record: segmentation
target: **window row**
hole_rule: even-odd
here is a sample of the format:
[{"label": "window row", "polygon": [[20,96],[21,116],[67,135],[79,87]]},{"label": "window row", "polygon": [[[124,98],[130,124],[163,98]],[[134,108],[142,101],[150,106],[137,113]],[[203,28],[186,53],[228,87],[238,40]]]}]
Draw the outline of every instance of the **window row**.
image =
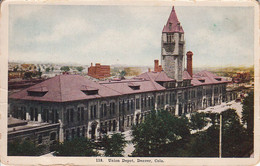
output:
[{"label": "window row", "polygon": [[82,127],[82,129],[80,127],[73,129],[69,130],[69,129],[65,131],[64,135],[65,133],[65,139],[68,140],[75,139],[73,138],[80,137],[85,137],[85,127]]},{"label": "window row", "polygon": [[111,102],[108,107],[107,104],[103,103],[102,105],[101,103],[100,112],[100,116],[101,118],[105,117],[109,115],[112,116],[110,115],[115,115],[116,111],[116,104],[113,102]]}]

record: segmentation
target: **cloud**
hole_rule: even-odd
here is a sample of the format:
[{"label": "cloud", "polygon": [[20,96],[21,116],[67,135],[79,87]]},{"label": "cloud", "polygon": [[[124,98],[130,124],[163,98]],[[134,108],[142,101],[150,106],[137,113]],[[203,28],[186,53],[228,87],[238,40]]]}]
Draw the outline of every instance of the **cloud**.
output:
[{"label": "cloud", "polygon": [[[90,42],[88,42],[76,49],[82,54],[89,57],[93,61],[104,63],[111,63],[109,64],[118,63],[130,64],[132,65],[140,63],[141,59],[148,57],[147,54],[143,54],[152,47],[158,47],[158,50],[160,50],[160,35],[158,38],[149,28],[141,27],[137,29],[128,29],[124,31],[118,31],[115,29],[108,29],[103,32],[100,32],[100,35]],[[142,63],[147,63],[146,61]],[[151,61],[152,63],[152,58]]]},{"label": "cloud", "polygon": [[36,42],[57,42],[66,37],[72,37],[79,34],[87,32],[88,33],[93,33],[95,29],[92,25],[87,23],[86,20],[78,18],[69,18],[65,20],[62,20],[55,25],[53,27],[50,33],[42,33],[38,36],[31,40],[33,40]]},{"label": "cloud", "polygon": [[[116,64],[147,65],[152,64],[154,59],[160,59],[161,43],[161,31],[168,18],[171,7],[125,6],[110,6],[109,8],[104,6],[50,6],[44,6],[44,8],[32,7],[30,9],[20,6],[10,14],[20,19],[10,19],[10,51],[11,59],[21,59],[21,57],[50,61],[54,60],[51,55],[60,61],[77,62],[87,64],[91,62],[99,62],[105,64]],[[175,7],[177,15],[185,31],[186,49],[194,52],[194,66],[229,64],[252,64],[253,50],[253,33],[249,30],[253,30],[252,20],[245,18],[251,18],[250,10],[238,8],[196,7]],[[36,58],[33,54],[33,52],[41,57]]]}]

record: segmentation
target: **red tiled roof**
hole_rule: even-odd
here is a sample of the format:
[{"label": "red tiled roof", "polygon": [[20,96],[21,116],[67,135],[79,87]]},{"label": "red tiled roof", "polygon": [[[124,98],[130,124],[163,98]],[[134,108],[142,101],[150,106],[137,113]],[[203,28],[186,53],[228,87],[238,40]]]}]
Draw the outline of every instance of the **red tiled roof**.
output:
[{"label": "red tiled roof", "polygon": [[174,7],[173,5],[170,15],[166,24],[164,27],[162,32],[177,32],[184,33],[182,26],[181,26],[176,14]]},{"label": "red tiled roof", "polygon": [[[59,102],[63,102],[81,100],[99,98],[103,97],[116,96],[124,94],[129,94],[162,90],[166,89],[152,80],[138,79],[127,80],[115,81],[107,81],[95,82],[88,79],[82,76],[76,75],[64,75],[60,75],[52,78],[40,83],[11,95],[10,96],[11,100],[12,99],[33,100],[42,101]],[[42,92],[41,89],[46,90],[47,93],[41,96],[34,96],[27,93],[30,89],[37,89],[33,92]],[[88,90],[92,91],[93,90],[98,90],[98,94],[88,95],[83,92]],[[130,87],[137,86],[140,87],[135,90]]]},{"label": "red tiled roof", "polygon": [[[58,102],[62,102],[80,100],[96,98],[112,96],[120,95],[121,94],[117,92],[99,84],[99,83],[89,80],[86,78],[82,76],[76,75],[59,75],[52,78],[30,87],[18,92],[11,95],[10,94],[10,98],[15,99],[32,100],[43,101]],[[45,87],[49,90],[48,91],[45,95],[41,96],[30,96],[27,92],[27,90],[32,89],[41,89],[41,87]],[[98,95],[87,95],[83,92],[82,91],[84,87],[85,85],[85,90],[88,89],[98,89]]]},{"label": "red tiled roof", "polygon": [[[78,75],[59,75],[18,92],[13,94],[8,97],[14,99],[31,100],[40,101],[59,102],[63,102],[81,100],[98,98],[105,97],[116,96],[125,94],[129,94],[147,92],[162,90],[166,89],[155,81],[176,81],[170,78],[163,72],[147,72],[142,74],[138,76],[133,79],[128,80],[112,81],[114,80],[107,81],[95,82],[88,79],[82,76]],[[223,78],[219,77],[212,73],[207,71],[203,71],[193,75],[191,82],[194,86],[212,84],[225,83],[229,82]],[[98,90],[98,94],[93,94],[89,95],[83,92],[88,90]],[[190,79],[190,77],[184,70],[184,78]],[[38,96],[33,95],[38,93],[43,94]],[[27,92],[35,92],[32,94]]]},{"label": "red tiled roof", "polygon": [[137,78],[143,78],[147,80],[151,80],[161,82],[175,81],[175,80],[168,77],[164,71],[160,71],[162,72],[146,72],[136,77]]},{"label": "red tiled roof", "polygon": [[208,71],[201,71],[201,72],[194,74],[192,80],[191,79],[191,84],[195,86],[203,85],[216,84],[222,83],[226,83],[230,82],[228,81],[227,80],[212,73]]},{"label": "red tiled roof", "polygon": [[184,72],[183,70],[183,79],[185,80],[190,79],[191,81],[192,78],[189,73],[185,70]]},{"label": "red tiled roof", "polygon": [[[121,94],[122,95],[127,94],[131,94],[145,92],[150,92],[160,90],[164,90],[166,89],[162,86],[156,83],[154,85],[154,81],[149,80],[131,79],[130,80],[114,81],[106,81],[99,83],[106,87],[115,91]],[[132,86],[137,86],[141,88],[135,90],[130,87]]]}]

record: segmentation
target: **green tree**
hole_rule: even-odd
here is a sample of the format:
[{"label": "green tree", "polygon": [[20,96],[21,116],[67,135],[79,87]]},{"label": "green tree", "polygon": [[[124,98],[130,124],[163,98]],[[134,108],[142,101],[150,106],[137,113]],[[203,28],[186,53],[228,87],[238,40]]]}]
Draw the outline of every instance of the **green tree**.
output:
[{"label": "green tree", "polygon": [[27,79],[31,79],[33,75],[33,73],[29,71],[24,73],[24,77],[22,78]]},{"label": "green tree", "polygon": [[48,73],[50,70],[50,68],[48,67],[44,69],[46,70],[45,71]]},{"label": "green tree", "polygon": [[70,67],[68,66],[63,66],[59,69],[61,70],[65,72],[66,72],[70,71]]},{"label": "green tree", "polygon": [[94,150],[96,148],[95,144],[90,141],[89,139],[82,137],[78,138],[76,138],[72,140],[66,141],[65,141],[62,143],[58,143],[51,148],[54,150],[55,150],[54,155],[57,156],[98,156],[99,154],[98,152]]},{"label": "green tree", "polygon": [[[242,157],[248,154],[251,150],[250,143],[247,139],[247,135],[246,134],[245,129],[241,123],[239,117],[234,109],[228,109],[222,112],[222,157]],[[210,121],[211,125],[207,130],[198,132],[192,135],[186,147],[182,150],[182,154],[187,157],[187,156],[194,157],[219,157],[219,138],[220,130],[219,126],[220,123],[219,114],[213,113],[207,113],[207,115],[212,120]]]},{"label": "green tree", "polygon": [[18,139],[11,142],[8,142],[8,155],[11,156],[37,156],[41,155],[44,150],[45,150],[46,146],[43,145],[37,146],[31,141],[29,140],[24,140]]},{"label": "green tree", "polygon": [[82,72],[84,68],[81,66],[75,68],[80,72]]},{"label": "green tree", "polygon": [[127,140],[126,142],[124,135],[120,133],[115,133],[117,134],[114,134],[110,137],[106,135],[102,138],[101,143],[104,148],[105,152],[105,156],[114,157],[121,157],[124,155],[122,154],[124,151],[124,147],[126,147]]},{"label": "green tree", "polygon": [[179,147],[184,146],[185,142],[190,135],[189,124],[187,118],[174,116],[167,111],[163,110],[159,110],[157,111],[151,111],[150,115],[146,117],[145,121],[137,126],[133,126],[132,136],[133,136],[132,142],[133,142],[135,149],[131,156],[138,156],[142,157],[149,156],[158,156],[156,157],[165,156],[175,156]]},{"label": "green tree", "polygon": [[206,114],[202,112],[201,113],[197,112],[196,112],[192,114],[191,113],[190,121],[190,125],[191,129],[196,130],[200,130],[205,127],[208,123],[208,122],[206,118]]},{"label": "green tree", "polygon": [[39,78],[41,78],[42,74],[40,66],[38,69],[38,74]]},{"label": "green tree", "polygon": [[246,123],[247,129],[247,131],[250,136],[251,134],[251,137],[253,137],[254,121],[254,93],[253,91],[249,93],[247,97],[245,97],[244,101],[241,103],[243,104],[242,109],[242,120],[245,125]]},{"label": "green tree", "polygon": [[123,69],[119,74],[121,79],[125,79],[124,78],[126,74],[126,73]]},{"label": "green tree", "polygon": [[222,115],[222,156],[225,157],[242,157],[247,153],[249,152],[251,148],[249,143],[247,139],[248,138],[246,132],[245,128],[243,126],[240,122],[240,119],[236,112],[237,111],[233,109],[229,109],[221,113]]},{"label": "green tree", "polygon": [[198,132],[194,134],[192,134],[188,142],[184,148],[180,151],[181,156],[186,157],[218,157],[219,155],[219,125],[211,125],[207,130]]},{"label": "green tree", "polygon": [[18,66],[15,66],[13,69],[13,71],[18,71]]}]

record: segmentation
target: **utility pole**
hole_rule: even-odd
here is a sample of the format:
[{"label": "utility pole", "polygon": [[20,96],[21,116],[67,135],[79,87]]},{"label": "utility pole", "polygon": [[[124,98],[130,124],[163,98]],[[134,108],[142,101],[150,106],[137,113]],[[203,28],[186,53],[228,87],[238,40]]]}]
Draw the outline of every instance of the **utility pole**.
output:
[{"label": "utility pole", "polygon": [[222,115],[220,112],[220,125],[219,138],[219,158],[221,158],[222,154]]}]

